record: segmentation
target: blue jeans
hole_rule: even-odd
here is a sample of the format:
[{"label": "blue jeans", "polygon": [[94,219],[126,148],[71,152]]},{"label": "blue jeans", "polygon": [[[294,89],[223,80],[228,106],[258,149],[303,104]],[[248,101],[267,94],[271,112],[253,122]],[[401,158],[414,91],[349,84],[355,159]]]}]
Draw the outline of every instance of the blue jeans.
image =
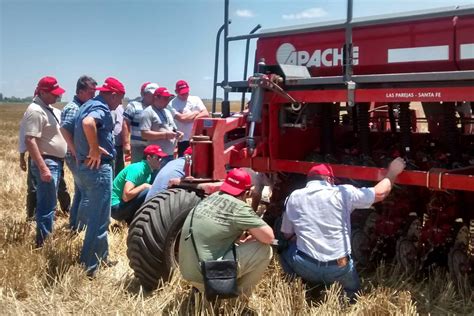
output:
[{"label": "blue jeans", "polygon": [[108,228],[110,220],[111,197],[112,185],[112,166],[109,164],[101,164],[98,169],[89,169],[83,162],[78,166],[77,173],[79,180],[79,184],[82,196],[78,211],[78,213],[86,222],[86,231],[83,246],[80,257],[80,262],[85,265],[86,270],[88,274],[93,274],[98,268],[100,261],[106,261],[108,254]]},{"label": "blue jeans", "polygon": [[65,161],[71,172],[73,176],[74,180],[74,195],[72,204],[70,210],[70,214],[69,223],[70,229],[74,231],[78,230],[79,231],[83,229],[85,224],[85,220],[78,214],[79,207],[82,196],[80,187],[79,182],[79,178],[77,174],[78,164],[76,160],[73,156],[68,153],[65,158]]},{"label": "blue jeans", "polygon": [[304,280],[311,283],[329,285],[336,281],[340,283],[344,289],[348,297],[352,300],[355,298],[355,294],[360,288],[360,280],[352,259],[349,260],[346,266],[340,268],[337,264],[333,265],[327,265],[323,263],[316,263],[314,259],[310,261],[306,256],[302,256],[297,250],[296,243],[292,242],[286,250],[284,250],[280,257],[283,268],[286,273],[299,276]]},{"label": "blue jeans", "polygon": [[42,246],[47,236],[52,233],[53,227],[54,215],[57,202],[58,183],[63,164],[61,160],[44,159],[45,164],[49,168],[52,178],[51,182],[45,182],[41,180],[40,171],[35,162],[31,160],[31,170],[36,186],[36,220],[37,224],[36,235],[36,246]]},{"label": "blue jeans", "polygon": [[130,224],[133,219],[136,212],[141,206],[144,202],[149,190],[150,189],[145,189],[139,193],[136,197],[131,200],[127,202],[122,201],[118,204],[112,206],[111,211],[111,217],[118,221],[123,220]]}]

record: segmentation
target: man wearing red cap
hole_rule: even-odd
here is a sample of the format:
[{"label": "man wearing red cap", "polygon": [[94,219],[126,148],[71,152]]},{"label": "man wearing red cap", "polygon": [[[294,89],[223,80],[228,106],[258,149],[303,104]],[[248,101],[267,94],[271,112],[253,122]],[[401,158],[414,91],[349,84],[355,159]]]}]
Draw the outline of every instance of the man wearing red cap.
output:
[{"label": "man wearing red cap", "polygon": [[67,145],[60,131],[60,111],[52,106],[65,91],[58,84],[56,79],[52,77],[43,77],[38,83],[35,93],[35,97],[33,101],[28,107],[24,115],[24,125],[25,145],[32,159],[31,168],[32,174],[37,187],[36,190],[36,220],[37,224],[36,237],[36,246],[42,246],[46,237],[51,233],[53,228],[54,212],[57,202],[58,183],[63,167],[63,160],[66,153]]},{"label": "man wearing red cap", "polygon": [[142,138],[141,131],[139,126],[142,118],[142,114],[144,109],[153,103],[155,90],[159,87],[157,83],[145,82],[141,87],[141,99],[132,101],[128,104],[123,114],[124,118],[122,133],[122,142],[123,150],[125,155],[131,155],[131,161],[132,163],[141,161],[143,157],[143,150],[148,144],[146,140]]},{"label": "man wearing red cap", "polygon": [[178,96],[171,101],[171,110],[176,122],[177,128],[180,131],[184,134],[182,139],[178,143],[178,156],[181,157],[186,149],[189,145],[189,141],[192,133],[193,124],[195,119],[200,118],[209,117],[209,114],[202,100],[197,96],[193,96],[189,95],[190,88],[187,82],[183,80],[176,81],[176,87],[175,91]]},{"label": "man wearing red cap", "polygon": [[111,111],[117,108],[122,102],[125,92],[123,84],[115,78],[109,77],[101,87],[97,88],[99,95],[83,104],[76,117],[73,130],[74,142],[78,164],[77,173],[82,196],[78,212],[85,222],[77,225],[86,225],[86,230],[83,247],[80,257],[80,262],[85,265],[87,273],[90,277],[94,276],[101,261],[108,262],[108,227],[110,219],[112,176],[112,164],[114,160],[115,152],[113,137],[114,124]]},{"label": "man wearing red cap", "polygon": [[351,256],[351,213],[356,209],[367,209],[374,203],[379,202],[386,198],[390,192],[395,179],[405,169],[405,162],[400,158],[393,160],[384,179],[371,188],[357,188],[351,185],[334,185],[334,176],[331,166],[324,164],[320,164],[311,168],[307,176],[307,184],[305,188],[293,191],[287,199],[285,212],[283,216],[281,231],[287,239],[291,240],[290,245],[281,255],[282,264],[285,271],[292,275],[298,275],[308,282],[313,283],[322,283],[328,285],[336,281],[340,283],[351,300],[355,300],[355,294],[360,288],[360,281]]},{"label": "man wearing red cap", "polygon": [[[188,235],[191,217],[193,215],[192,231],[199,257],[203,261],[225,259],[233,259],[233,244],[240,239],[240,243],[236,248],[237,258],[239,267],[238,274],[238,281],[239,291],[249,296],[253,288],[260,280],[272,256],[272,250],[270,246],[274,238],[273,231],[252,209],[245,201],[249,194],[251,186],[251,179],[247,172],[241,169],[235,169],[229,172],[219,191],[202,200],[194,209],[194,213],[189,214],[182,229],[179,250],[179,265],[181,273],[185,279],[189,281],[202,292],[204,288],[200,265],[192,240]],[[248,233],[248,237],[242,237]]]},{"label": "man wearing red cap", "polygon": [[145,201],[147,201],[157,194],[166,190],[171,184],[176,185],[180,183],[181,179],[185,176],[185,172],[186,162],[190,163],[192,154],[192,150],[189,146],[184,152],[184,157],[179,157],[169,162],[163,167],[159,171],[154,180],[153,183],[146,196]]},{"label": "man wearing red cap", "polygon": [[173,159],[174,151],[176,146],[176,142],[184,135],[178,130],[170,110],[166,107],[173,96],[166,87],[160,87],[154,91],[154,101],[152,106],[148,107],[143,111],[143,115],[140,124],[141,136],[150,143],[153,144],[159,145],[168,156],[162,160],[162,167],[171,160]]},{"label": "man wearing red cap", "polygon": [[113,181],[111,209],[111,216],[116,220],[124,220],[129,224],[132,220],[136,212],[145,200],[150,185],[152,172],[160,167],[160,163],[161,159],[169,155],[165,154],[158,145],[150,145],[145,148],[143,154],[144,158],[141,162],[132,163],[120,172]]}]

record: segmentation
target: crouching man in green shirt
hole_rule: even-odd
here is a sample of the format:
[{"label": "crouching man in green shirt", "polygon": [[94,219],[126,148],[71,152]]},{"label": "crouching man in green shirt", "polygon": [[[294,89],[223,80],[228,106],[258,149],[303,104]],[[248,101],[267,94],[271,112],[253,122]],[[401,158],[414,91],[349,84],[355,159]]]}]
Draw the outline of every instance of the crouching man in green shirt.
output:
[{"label": "crouching man in green shirt", "polygon": [[[272,249],[270,245],[274,239],[273,231],[252,209],[245,201],[249,195],[251,184],[251,178],[247,172],[241,169],[235,169],[229,172],[220,190],[201,201],[195,208],[192,229],[199,258],[203,261],[225,259],[233,259],[232,245],[237,242],[236,250],[238,263],[238,281],[239,291],[249,296],[252,289],[260,280],[272,256]],[[187,238],[192,211],[184,223],[181,236],[179,250],[179,265],[182,276],[189,281],[200,291],[204,293],[204,286],[200,266],[191,238]]]},{"label": "crouching man in green shirt", "polygon": [[168,156],[158,145],[149,145],[144,149],[143,156],[143,160],[129,165],[117,175],[113,182],[111,209],[111,216],[116,220],[124,220],[129,224],[132,220],[136,212],[143,203],[150,187],[151,178],[152,172],[160,167],[161,159]]}]

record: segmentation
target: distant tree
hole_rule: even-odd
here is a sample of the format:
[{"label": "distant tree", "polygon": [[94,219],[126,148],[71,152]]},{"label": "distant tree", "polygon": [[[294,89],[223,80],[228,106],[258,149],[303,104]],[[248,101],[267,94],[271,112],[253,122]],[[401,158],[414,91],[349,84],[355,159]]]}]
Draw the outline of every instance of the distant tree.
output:
[{"label": "distant tree", "polygon": [[2,93],[0,93],[0,101],[6,103],[28,103],[32,102],[33,98],[32,96],[24,97],[26,98],[21,98],[13,96],[9,97],[4,97]]}]

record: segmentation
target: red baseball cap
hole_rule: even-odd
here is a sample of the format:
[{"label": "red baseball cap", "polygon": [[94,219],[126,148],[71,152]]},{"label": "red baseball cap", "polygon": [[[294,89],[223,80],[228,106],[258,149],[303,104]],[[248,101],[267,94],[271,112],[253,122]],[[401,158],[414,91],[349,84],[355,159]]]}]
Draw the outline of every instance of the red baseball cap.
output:
[{"label": "red baseball cap", "polygon": [[192,155],[192,148],[190,145],[184,152],[183,154],[186,155]]},{"label": "red baseball cap", "polygon": [[151,83],[152,82],[147,82],[143,83],[140,90],[141,90],[141,92],[142,94],[147,85]]},{"label": "red baseball cap", "polygon": [[183,94],[189,93],[190,89],[188,84],[187,82],[183,80],[180,80],[176,82],[176,93],[180,95]]},{"label": "red baseball cap", "polygon": [[161,88],[156,89],[154,93],[154,96],[169,97],[173,97],[174,95],[170,93],[166,87],[159,87]]},{"label": "red baseball cap", "polygon": [[168,156],[161,148],[160,146],[156,145],[148,145],[144,150],[144,156],[153,155],[159,156],[159,157],[163,158]]},{"label": "red baseball cap", "polygon": [[319,164],[314,166],[308,171],[307,176],[308,177],[322,175],[320,176],[325,176],[334,177],[334,174],[332,169],[330,165],[326,164]]},{"label": "red baseball cap", "polygon": [[106,92],[112,92],[120,94],[125,94],[125,90],[124,86],[120,81],[115,78],[111,77],[109,77],[105,80],[104,84],[100,87],[97,87],[96,90]]},{"label": "red baseball cap", "polygon": [[60,96],[66,91],[58,85],[57,80],[53,77],[47,76],[42,78],[41,78],[38,83],[35,92],[35,96],[40,91],[48,92],[56,96]]},{"label": "red baseball cap", "polygon": [[252,183],[250,175],[245,171],[241,169],[233,169],[228,173],[226,178],[224,182],[220,188],[220,191],[227,193],[233,196],[237,196],[246,190],[250,189]]}]

